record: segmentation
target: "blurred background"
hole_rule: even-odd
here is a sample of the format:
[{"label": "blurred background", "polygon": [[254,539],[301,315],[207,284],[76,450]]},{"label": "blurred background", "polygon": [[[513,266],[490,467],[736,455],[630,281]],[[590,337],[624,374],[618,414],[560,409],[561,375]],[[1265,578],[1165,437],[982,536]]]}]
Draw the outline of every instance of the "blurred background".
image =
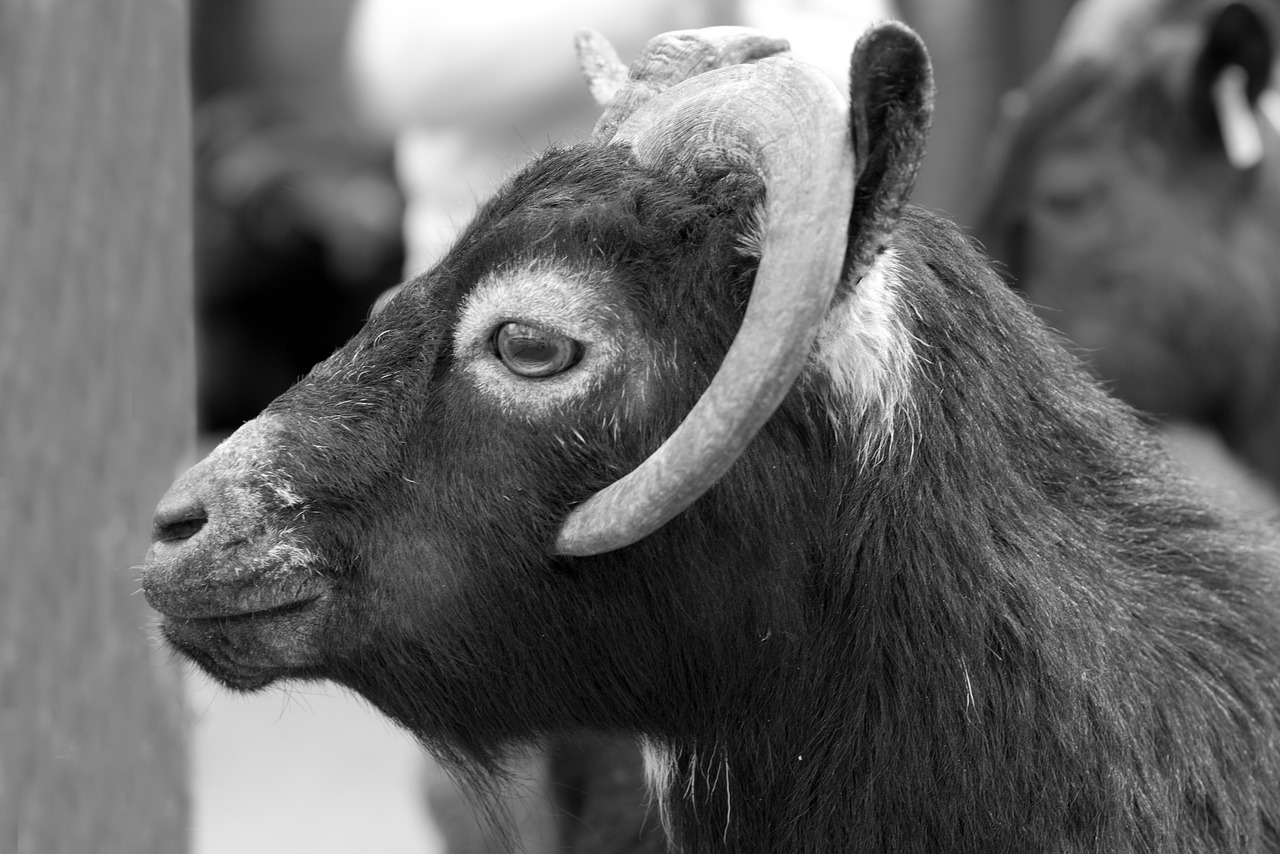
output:
[{"label": "blurred background", "polygon": [[[1280,286],[1280,147],[1272,76],[1275,2],[1226,3],[1189,0],[603,0],[435,2],[431,0],[191,0],[185,3],[192,167],[196,455],[204,453],[357,331],[378,297],[404,278],[428,269],[502,178],[547,146],[585,138],[598,114],[576,69],[572,34],[587,26],[603,32],[626,62],[658,32],[722,24],[755,26],[790,40],[795,54],[825,69],[843,88],[851,45],[868,22],[894,16],[919,30],[931,51],[938,80],[934,128],[913,201],[951,216],[984,244],[1008,277],[1121,395],[1160,420],[1178,453],[1209,489],[1251,511],[1275,512],[1280,469]],[[491,850],[488,841],[449,782],[407,737],[351,696],[325,686],[298,685],[234,697],[184,669],[189,795],[185,824],[195,854],[418,854]],[[559,850],[552,811],[540,790],[544,759],[528,762],[529,793],[512,818],[530,851]]]}]

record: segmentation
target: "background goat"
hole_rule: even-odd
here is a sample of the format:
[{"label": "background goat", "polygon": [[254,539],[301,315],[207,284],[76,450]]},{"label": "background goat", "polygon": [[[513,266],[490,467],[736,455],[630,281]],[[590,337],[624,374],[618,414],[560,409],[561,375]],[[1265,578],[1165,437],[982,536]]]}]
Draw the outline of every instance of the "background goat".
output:
[{"label": "background goat", "polygon": [[196,109],[195,180],[197,311],[200,350],[197,407],[200,430],[229,432],[253,416],[358,329],[377,295],[399,279],[404,254],[399,225],[403,205],[392,179],[386,153],[340,128],[292,117],[270,101],[241,95],[208,100]]},{"label": "background goat", "polygon": [[479,788],[498,777],[511,746],[575,728],[638,736],[664,823],[683,851],[1280,851],[1280,612],[1280,547],[1272,534],[1226,518],[1197,499],[1130,411],[1100,391],[950,224],[903,205],[922,154],[933,84],[924,48],[907,28],[888,23],[868,31],[853,52],[851,111],[822,75],[780,56],[776,41],[730,31],[677,34],[655,42],[627,75],[603,46],[592,51],[594,90],[611,105],[588,143],[543,154],[490,201],[440,264],[402,289],[355,338],[175,483],[161,502],[142,584],[172,644],[230,687],[253,691],[281,678],[330,678],[363,694]]},{"label": "background goat", "polygon": [[1150,26],[1123,28],[1120,42],[1087,51],[1079,46],[1078,27],[1065,30],[1057,55],[1029,85],[1017,111],[1007,115],[976,234],[1050,324],[1064,332],[1120,397],[1147,411],[1209,425],[1244,460],[1280,486],[1280,243],[1280,137],[1264,105],[1280,103],[1272,87],[1274,5],[1168,2]]}]

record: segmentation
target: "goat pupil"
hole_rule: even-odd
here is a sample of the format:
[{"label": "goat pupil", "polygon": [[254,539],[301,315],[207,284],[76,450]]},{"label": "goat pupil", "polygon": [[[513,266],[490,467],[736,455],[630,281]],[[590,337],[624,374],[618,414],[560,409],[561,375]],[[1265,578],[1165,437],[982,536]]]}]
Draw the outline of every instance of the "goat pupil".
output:
[{"label": "goat pupil", "polygon": [[580,348],[577,342],[564,336],[544,331],[522,324],[512,322],[504,324],[497,331],[495,345],[497,355],[510,370],[519,375],[529,377],[546,377],[564,370],[576,363]]},{"label": "goat pupil", "polygon": [[540,362],[547,361],[554,355],[554,351],[548,341],[528,338],[513,338],[509,341],[511,356],[519,361],[528,362]]}]

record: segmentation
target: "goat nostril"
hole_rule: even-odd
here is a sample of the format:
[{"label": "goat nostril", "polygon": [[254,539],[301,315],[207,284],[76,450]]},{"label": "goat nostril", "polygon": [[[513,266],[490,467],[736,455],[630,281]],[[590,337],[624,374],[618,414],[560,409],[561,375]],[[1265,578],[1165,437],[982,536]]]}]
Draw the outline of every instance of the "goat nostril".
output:
[{"label": "goat nostril", "polygon": [[208,521],[208,515],[204,507],[198,502],[184,503],[172,506],[162,506],[157,509],[154,520],[152,538],[152,542],[169,542],[186,540],[198,533]]}]

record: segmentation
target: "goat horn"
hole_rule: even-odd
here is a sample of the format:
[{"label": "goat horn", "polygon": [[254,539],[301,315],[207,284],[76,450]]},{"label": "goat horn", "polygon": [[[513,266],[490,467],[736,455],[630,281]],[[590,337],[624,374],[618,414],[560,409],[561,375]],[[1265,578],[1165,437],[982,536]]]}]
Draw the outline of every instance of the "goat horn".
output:
[{"label": "goat horn", "polygon": [[667,162],[674,151],[693,156],[726,158],[762,174],[765,184],[765,236],[763,251],[743,323],[714,379],[686,418],[658,450],[633,471],[575,508],[564,524],[555,543],[558,553],[582,556],[610,551],[640,540],[689,506],[724,474],[779,405],[802,368],[841,276],[853,195],[854,164],[845,102],[833,83],[815,68],[785,59],[769,59],[756,64],[728,67],[690,78],[649,101],[618,129],[614,141],[631,145],[642,162]]},{"label": "goat horn", "polygon": [[650,40],[628,72],[610,43],[598,31],[580,31],[575,40],[580,65],[594,100],[606,108],[593,131],[593,137],[605,141],[612,138],[617,128],[641,106],[657,94],[682,81],[714,69],[751,62],[789,51],[789,42],[747,28],[737,27],[713,27],[705,29],[673,31],[657,36]]},{"label": "goat horn", "polygon": [[613,101],[619,91],[624,87],[629,70],[621,60],[610,42],[596,30],[582,30],[575,35],[575,46],[581,70],[593,98],[599,106],[606,107]]}]

